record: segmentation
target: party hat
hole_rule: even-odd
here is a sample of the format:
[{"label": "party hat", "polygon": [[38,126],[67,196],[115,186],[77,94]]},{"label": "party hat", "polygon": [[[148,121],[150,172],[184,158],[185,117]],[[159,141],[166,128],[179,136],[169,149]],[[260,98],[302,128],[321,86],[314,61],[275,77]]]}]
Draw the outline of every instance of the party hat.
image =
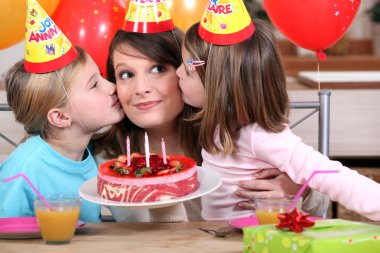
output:
[{"label": "party hat", "polygon": [[77,55],[76,49],[53,21],[38,3],[34,0],[27,0],[26,32],[25,30],[25,56],[24,67],[28,72],[37,73],[45,73],[54,71],[62,68],[69,64],[76,59]]},{"label": "party hat", "polygon": [[125,20],[124,30],[127,31],[141,33],[155,33],[169,31],[174,29],[175,27],[172,21],[172,19],[164,0],[131,0],[130,2],[128,11],[126,15]]},{"label": "party hat", "polygon": [[218,45],[227,45],[236,44],[245,40],[253,34],[254,30],[254,26],[247,10],[242,0],[209,0],[207,4],[198,29],[199,36],[207,42]]}]

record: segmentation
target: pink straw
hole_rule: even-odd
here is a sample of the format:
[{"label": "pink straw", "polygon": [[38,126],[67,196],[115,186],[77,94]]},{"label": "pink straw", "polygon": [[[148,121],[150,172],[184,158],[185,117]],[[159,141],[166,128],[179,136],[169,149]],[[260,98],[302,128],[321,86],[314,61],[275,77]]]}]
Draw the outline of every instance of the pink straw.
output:
[{"label": "pink straw", "polygon": [[163,137],[161,140],[162,151],[163,161],[164,164],[167,164],[166,151],[165,143]]},{"label": "pink straw", "polygon": [[131,162],[130,157],[130,140],[129,135],[126,140],[127,157],[127,166],[130,166]]},{"label": "pink straw", "polygon": [[53,208],[51,206],[40,193],[37,189],[31,182],[27,177],[27,176],[22,173],[20,173],[8,178],[1,180],[5,183],[6,183],[17,178],[21,177],[25,179],[25,180],[28,184],[33,190],[36,194],[41,200],[48,209],[49,209]]},{"label": "pink straw", "polygon": [[291,203],[288,207],[287,210],[289,211],[293,209],[296,205],[297,201],[300,197],[306,188],[309,184],[314,175],[321,173],[337,173],[340,171],[338,170],[317,170],[315,171],[314,171],[303,185],[294,198]]}]

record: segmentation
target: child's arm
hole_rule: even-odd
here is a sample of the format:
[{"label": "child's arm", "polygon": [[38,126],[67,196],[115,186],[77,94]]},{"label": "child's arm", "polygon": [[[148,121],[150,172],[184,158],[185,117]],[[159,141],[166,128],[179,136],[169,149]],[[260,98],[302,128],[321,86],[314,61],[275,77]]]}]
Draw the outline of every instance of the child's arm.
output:
[{"label": "child's arm", "polygon": [[302,184],[308,179],[313,171],[318,170],[339,170],[339,173],[317,174],[310,183],[310,187],[327,195],[334,201],[336,201],[348,208],[368,218],[375,220],[380,220],[380,184],[366,177],[359,174],[355,171],[343,166],[342,164],[336,161],[332,161],[311,147],[304,144],[299,137],[295,136],[287,127],[282,133],[268,133],[262,129],[258,128],[253,135],[252,143],[254,143],[253,151],[258,158],[287,173],[293,181]]},{"label": "child's arm", "polygon": [[[239,207],[244,210],[254,210],[255,208],[254,204],[250,200],[257,196],[264,194],[271,194],[276,195],[280,194],[294,195],[298,192],[302,185],[294,183],[287,174],[282,172],[277,169],[266,169],[255,174],[255,180],[249,180],[240,182],[239,185],[242,189],[237,191],[237,196],[246,200],[239,203]],[[312,216],[317,216],[322,217],[328,208],[329,200],[327,196],[309,188],[303,195],[302,210],[308,213]]]}]

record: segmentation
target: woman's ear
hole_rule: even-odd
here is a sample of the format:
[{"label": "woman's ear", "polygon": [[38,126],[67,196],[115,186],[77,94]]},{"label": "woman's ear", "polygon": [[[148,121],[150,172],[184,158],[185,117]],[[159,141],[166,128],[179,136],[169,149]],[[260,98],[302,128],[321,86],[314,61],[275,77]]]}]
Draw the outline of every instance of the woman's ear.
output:
[{"label": "woman's ear", "polygon": [[50,124],[56,127],[61,128],[65,128],[71,126],[72,120],[69,114],[67,114],[65,110],[62,108],[53,108],[48,111],[47,118]]}]

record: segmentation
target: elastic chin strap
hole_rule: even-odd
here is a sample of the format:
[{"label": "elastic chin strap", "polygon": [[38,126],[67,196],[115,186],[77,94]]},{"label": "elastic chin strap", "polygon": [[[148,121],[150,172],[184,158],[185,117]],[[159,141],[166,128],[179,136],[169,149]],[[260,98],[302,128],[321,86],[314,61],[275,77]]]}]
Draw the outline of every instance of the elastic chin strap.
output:
[{"label": "elastic chin strap", "polygon": [[84,131],[93,135],[96,133],[92,132],[85,128],[81,120],[80,119],[76,110],[75,107],[74,107],[69,95],[57,71],[54,71],[57,76],[58,79],[60,84],[63,89],[68,100],[70,105],[71,106],[76,118]]}]

